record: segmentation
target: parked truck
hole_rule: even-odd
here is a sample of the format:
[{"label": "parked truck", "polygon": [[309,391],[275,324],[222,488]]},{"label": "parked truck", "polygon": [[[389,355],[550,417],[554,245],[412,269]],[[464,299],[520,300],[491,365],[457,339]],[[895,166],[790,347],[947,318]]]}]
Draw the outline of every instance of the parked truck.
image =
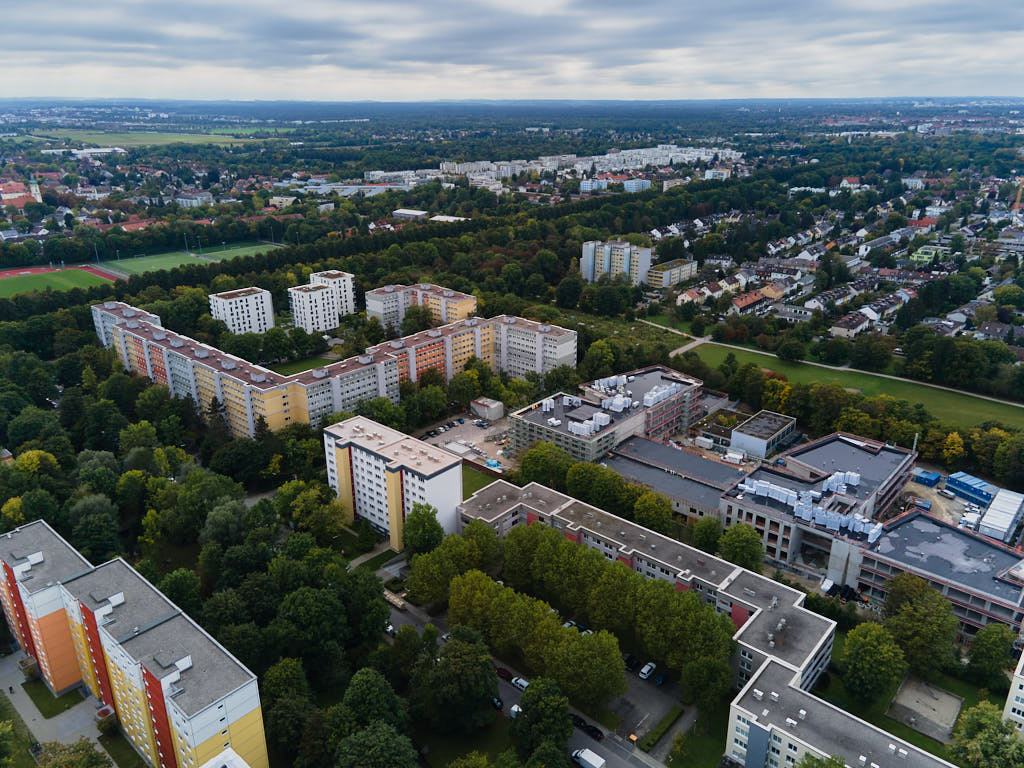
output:
[{"label": "parked truck", "polygon": [[605,768],[606,763],[605,759],[601,757],[594,752],[586,748],[572,752],[572,757],[575,762],[583,768]]}]

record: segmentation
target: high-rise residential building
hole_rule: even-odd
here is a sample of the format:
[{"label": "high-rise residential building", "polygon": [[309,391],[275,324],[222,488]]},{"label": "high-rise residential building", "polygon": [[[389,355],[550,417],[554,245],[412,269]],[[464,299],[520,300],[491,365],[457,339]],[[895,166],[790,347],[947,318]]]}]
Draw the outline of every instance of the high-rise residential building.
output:
[{"label": "high-rise residential building", "polygon": [[114,349],[126,370],[168,387],[172,395],[191,398],[204,413],[214,400],[220,403],[232,434],[251,437],[261,417],[273,431],[293,423],[319,423],[322,418],[338,411],[354,410],[360,401],[383,396],[398,404],[400,380],[417,380],[425,370],[435,367],[447,380],[464,369],[469,359],[475,356],[495,370],[521,377],[532,370],[541,375],[560,365],[576,365],[576,331],[509,316],[465,319],[371,347],[363,354],[293,375],[282,375],[161,327],[159,318],[117,301],[92,306],[97,335],[106,347]]},{"label": "high-rise residential building", "polygon": [[951,764],[815,696],[810,692],[831,658],[836,623],[804,608],[804,593],[534,482],[521,488],[500,479],[458,504],[458,529],[477,519],[493,527],[501,538],[517,525],[545,524],[559,531],[568,541],[596,551],[647,578],[666,582],[677,591],[694,591],[719,614],[727,617],[735,628],[732,664],[734,695],[726,725],[725,752],[735,763],[753,768],[786,768],[796,765],[807,753],[819,758],[840,757],[847,766],[866,768],[954,768]]},{"label": "high-rise residential building", "polygon": [[411,306],[423,306],[429,309],[432,323],[439,325],[465,319],[477,311],[477,302],[475,296],[428,283],[422,283],[410,286],[398,285],[389,285],[367,291],[365,295],[367,317],[376,317],[383,327],[395,330],[400,328],[407,309]]},{"label": "high-rise residential building", "polygon": [[1003,711],[1003,718],[1009,721],[1020,731],[1024,731],[1024,655],[1022,655],[1016,666]]},{"label": "high-rise residential building", "polygon": [[601,276],[606,275],[613,277],[626,276],[632,285],[639,285],[645,281],[652,264],[652,249],[636,246],[624,241],[588,241],[583,243],[580,264],[581,276],[588,282],[596,282]]},{"label": "high-rise residential building", "polygon": [[324,428],[324,438],[328,480],[345,507],[380,531],[387,534],[392,548],[399,550],[403,547],[402,535],[405,519],[416,503],[428,504],[437,509],[437,518],[447,534],[456,530],[455,508],[462,498],[462,460],[454,454],[363,417],[357,416]]},{"label": "high-rise residential building", "polygon": [[288,288],[289,303],[294,325],[301,328],[310,334],[333,330],[338,327],[340,315],[339,311],[338,294],[334,287],[322,284],[311,284],[295,286]]},{"label": "high-rise residential building", "polygon": [[141,756],[154,768],[194,768],[231,749],[251,768],[269,767],[257,677],[121,558],[93,567],[42,520],[21,526],[0,537],[0,598],[7,621],[26,656],[23,666],[37,665],[42,678],[55,694],[82,685],[116,718],[123,732]]},{"label": "high-rise residential building", "polygon": [[274,316],[271,295],[269,291],[255,287],[238,289],[209,295],[211,316],[215,319],[223,321],[227,326],[229,331],[234,334],[251,333],[263,333],[274,326]]},{"label": "high-rise residential building", "polygon": [[317,285],[326,285],[332,287],[336,293],[339,316],[345,316],[355,313],[354,285],[353,287],[354,274],[335,270],[312,273],[309,278],[310,284]]}]

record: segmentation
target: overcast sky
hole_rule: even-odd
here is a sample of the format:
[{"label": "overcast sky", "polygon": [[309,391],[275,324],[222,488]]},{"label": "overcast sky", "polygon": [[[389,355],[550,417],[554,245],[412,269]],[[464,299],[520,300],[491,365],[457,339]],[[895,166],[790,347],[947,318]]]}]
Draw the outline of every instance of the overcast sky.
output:
[{"label": "overcast sky", "polygon": [[42,0],[0,3],[0,97],[39,96],[349,100],[409,100],[483,98],[679,99],[692,98],[909,96],[1024,96],[1024,0],[489,0],[102,0]]}]

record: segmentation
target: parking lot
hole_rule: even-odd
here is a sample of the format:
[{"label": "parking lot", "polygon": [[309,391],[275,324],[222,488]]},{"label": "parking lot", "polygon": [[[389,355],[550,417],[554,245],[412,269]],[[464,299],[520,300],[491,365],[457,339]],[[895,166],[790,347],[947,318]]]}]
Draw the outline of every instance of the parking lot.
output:
[{"label": "parking lot", "polygon": [[[495,459],[504,467],[515,467],[515,463],[507,460],[503,454],[503,447],[495,440],[487,440],[487,436],[499,437],[507,430],[508,418],[503,418],[484,428],[476,426],[477,417],[466,412],[449,418],[429,428],[419,436],[428,443],[444,447],[449,443],[461,443],[471,449],[465,454],[466,458],[484,462],[488,459]],[[434,436],[422,436],[426,433],[452,421],[456,426]],[[465,422],[458,425],[457,418],[462,418]],[[473,448],[478,449],[481,453],[473,452]]]}]

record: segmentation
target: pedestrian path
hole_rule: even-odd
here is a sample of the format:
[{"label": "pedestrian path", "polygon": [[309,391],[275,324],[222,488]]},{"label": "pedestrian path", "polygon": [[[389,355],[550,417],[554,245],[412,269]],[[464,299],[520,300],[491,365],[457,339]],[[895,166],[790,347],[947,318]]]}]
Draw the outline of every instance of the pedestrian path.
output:
[{"label": "pedestrian path", "polygon": [[19,651],[0,659],[0,687],[29,729],[36,741],[40,743],[52,742],[73,743],[82,737],[86,737],[102,751],[106,752],[97,739],[98,733],[95,723],[96,700],[89,696],[80,703],[52,718],[44,718],[21,685],[24,678],[19,666],[19,660],[25,656]]}]

